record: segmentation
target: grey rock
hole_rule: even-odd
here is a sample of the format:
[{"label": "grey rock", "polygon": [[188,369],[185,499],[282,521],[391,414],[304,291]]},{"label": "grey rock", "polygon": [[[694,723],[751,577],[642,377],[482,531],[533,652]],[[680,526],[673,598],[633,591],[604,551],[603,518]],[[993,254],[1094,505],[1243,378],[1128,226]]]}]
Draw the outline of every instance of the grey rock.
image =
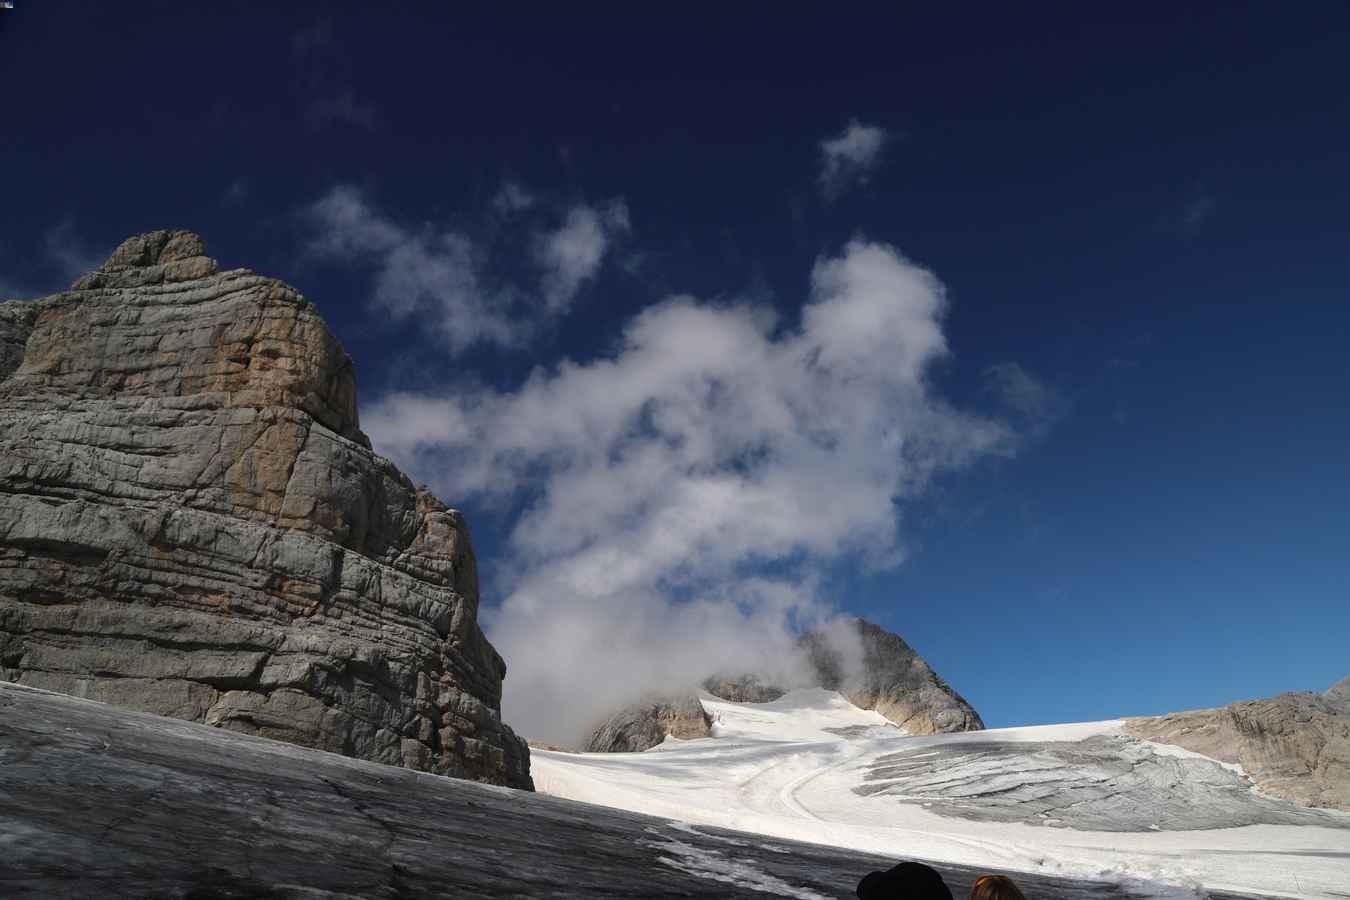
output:
[{"label": "grey rock", "polygon": [[804,635],[801,642],[823,688],[841,692],[855,705],[863,709],[875,710],[912,735],[921,735],[982,730],[984,724],[976,711],[953,689],[900,637],[862,619],[856,619],[855,626],[862,650],[861,666],[851,666],[820,631]]},{"label": "grey rock", "polygon": [[17,369],[23,357],[24,349],[38,314],[44,304],[40,301],[16,301],[0,303],[0,380],[7,378]]},{"label": "grey rock", "polygon": [[[349,898],[682,898],[849,897],[863,873],[892,866],[897,860],[836,848],[680,823],[613,809],[390,767],[0,683],[0,833],[4,847],[0,896],[16,898],[274,898],[278,900],[345,900]],[[1014,876],[1029,896],[1049,900],[1129,900],[1171,895],[1159,885],[1066,879],[1031,873]],[[955,897],[967,897],[980,869],[935,862]],[[1243,900],[1237,894],[1205,891],[1195,895],[1216,900]]]},{"label": "grey rock", "polygon": [[650,696],[617,711],[596,727],[584,747],[585,752],[642,752],[663,742],[667,736],[688,740],[710,736],[711,719],[695,694],[689,693],[664,696]]},{"label": "grey rock", "polygon": [[192,233],[160,231],[130,239],[70,292],[0,310],[0,407],[0,678],[387,763],[516,786],[529,787],[528,749],[499,718],[505,665],[477,625],[478,587],[474,557],[464,519],[373,452],[357,421],[355,369],[310,302],[287,284],[243,270],[220,272]]},{"label": "grey rock", "polygon": [[758,675],[747,674],[735,677],[722,675],[710,677],[703,682],[703,688],[709,693],[724,700],[739,703],[761,703],[770,702],[783,696],[784,690],[776,686],[764,683]]},{"label": "grey rock", "polygon": [[1224,762],[1239,764],[1263,794],[1305,805],[1350,811],[1350,705],[1343,701],[1344,680],[1325,695],[1304,692],[1280,694],[1274,698],[1236,702],[1219,709],[1180,712],[1158,717],[1131,719],[1127,724],[1127,732],[1140,738],[1179,746]]},{"label": "grey rock", "polygon": [[1348,676],[1326,691],[1324,697],[1334,705],[1350,710],[1350,676]]},{"label": "grey rock", "polygon": [[923,745],[877,758],[854,793],[924,806],[934,813],[978,821],[1009,822],[1107,832],[1198,830],[1260,824],[1305,825],[1350,829],[1350,817],[1309,809],[1254,793],[1248,780],[1210,760],[1161,755],[1146,743],[1123,736],[1099,735],[1080,741],[986,741]]}]

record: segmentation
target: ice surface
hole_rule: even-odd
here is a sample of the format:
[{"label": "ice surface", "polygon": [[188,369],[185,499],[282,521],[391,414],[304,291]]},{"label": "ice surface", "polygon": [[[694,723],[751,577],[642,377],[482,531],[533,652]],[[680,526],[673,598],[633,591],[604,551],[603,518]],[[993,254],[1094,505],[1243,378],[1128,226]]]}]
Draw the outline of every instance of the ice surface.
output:
[{"label": "ice surface", "polygon": [[[667,742],[642,754],[574,754],[534,751],[532,772],[539,791],[694,823],[887,854],[947,861],[998,870],[1165,882],[1187,897],[1198,887],[1300,897],[1345,897],[1350,890],[1350,814],[1310,811],[1262,798],[1241,785],[1241,773],[1200,756],[1128,738],[1120,720],[919,737],[908,736],[875,712],[857,709],[836,693],[817,689],[792,692],[769,704],[737,704],[706,696],[701,700],[715,722],[711,739]],[[671,846],[670,858],[733,878],[750,878],[727,858],[694,858]],[[1074,827],[1116,811],[1131,831]],[[1260,824],[1215,828],[1214,822],[1239,821],[1238,812],[1249,819],[1317,824]]]}]

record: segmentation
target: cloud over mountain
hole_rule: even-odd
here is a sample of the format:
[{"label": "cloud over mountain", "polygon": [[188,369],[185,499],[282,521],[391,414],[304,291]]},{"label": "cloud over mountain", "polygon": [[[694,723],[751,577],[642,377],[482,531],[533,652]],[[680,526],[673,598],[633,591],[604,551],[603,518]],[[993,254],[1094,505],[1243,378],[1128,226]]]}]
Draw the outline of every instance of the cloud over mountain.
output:
[{"label": "cloud over mountain", "polygon": [[492,203],[499,215],[536,212],[514,227],[525,229],[523,238],[534,250],[530,264],[505,277],[492,265],[498,249],[488,239],[464,230],[430,224],[409,225],[378,209],[361,189],[346,185],[335,187],[305,210],[303,218],[309,234],[308,249],[313,256],[373,271],[373,304],[396,320],[417,316],[455,354],[479,343],[519,347],[550,319],[566,313],[584,286],[596,276],[613,245],[629,231],[628,211],[621,198],[597,208],[580,202],[565,208],[555,222],[537,209],[534,199],[520,186],[510,182]]},{"label": "cloud over mountain", "polygon": [[814,265],[800,321],[782,321],[769,307],[748,303],[714,304],[678,295],[629,320],[617,348],[607,356],[538,369],[515,389],[458,385],[439,393],[388,394],[363,411],[363,422],[379,449],[426,478],[447,498],[477,496],[515,511],[503,605],[487,614],[492,638],[511,664],[504,701],[506,717],[531,737],[571,740],[593,715],[643,688],[691,680],[719,668],[774,670],[789,663],[796,628],[827,620],[834,610],[822,580],[828,567],[846,559],[870,567],[894,566],[905,554],[899,518],[935,473],[1014,450],[1019,434],[1001,421],[957,410],[934,392],[927,374],[949,352],[942,329],[945,295],[937,278],[887,245],[856,240]]}]

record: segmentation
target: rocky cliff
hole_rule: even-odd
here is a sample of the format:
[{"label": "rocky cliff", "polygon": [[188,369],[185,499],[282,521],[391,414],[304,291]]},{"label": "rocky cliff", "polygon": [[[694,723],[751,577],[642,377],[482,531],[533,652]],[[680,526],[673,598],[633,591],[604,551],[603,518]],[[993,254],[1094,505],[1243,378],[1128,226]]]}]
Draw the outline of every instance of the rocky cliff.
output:
[{"label": "rocky cliff", "polygon": [[[812,685],[840,692],[856,706],[878,712],[913,736],[984,729],[978,713],[954,690],[900,637],[859,618],[848,626],[847,652],[826,631],[803,634],[798,646],[812,675]],[[588,752],[640,752],[661,743],[667,735],[683,739],[709,736],[710,728],[693,688],[635,702],[606,717],[594,730],[583,748]],[[733,702],[770,702],[782,696],[785,689],[753,673],[735,676],[720,674],[707,677],[700,686],[710,695]]]},{"label": "rocky cliff", "polygon": [[1189,711],[1128,721],[1126,731],[1139,738],[1176,745],[1224,762],[1239,764],[1262,793],[1308,806],[1350,810],[1350,677],[1321,695],[1307,692],[1284,693],[1269,699],[1236,702],[1219,709]]},{"label": "rocky cliff", "polygon": [[0,678],[380,762],[528,788],[528,749],[499,718],[504,664],[477,625],[478,590],[474,558],[463,518],[375,454],[358,426],[353,364],[308,301],[285,283],[244,270],[220,271],[191,232],[159,231],[129,239],[99,268],[61,295],[0,305]]}]

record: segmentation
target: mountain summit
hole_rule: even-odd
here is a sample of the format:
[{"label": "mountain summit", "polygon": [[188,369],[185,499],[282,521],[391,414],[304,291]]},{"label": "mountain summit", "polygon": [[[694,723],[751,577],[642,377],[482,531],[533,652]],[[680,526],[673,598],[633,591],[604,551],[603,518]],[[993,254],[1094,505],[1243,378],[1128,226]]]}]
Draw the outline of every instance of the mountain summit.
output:
[{"label": "mountain summit", "polygon": [[512,786],[530,787],[528,749],[499,718],[504,663],[479,628],[477,570],[464,519],[375,453],[359,428],[353,363],[310,303],[288,284],[241,269],[222,272],[192,232],[159,230],[131,238],[65,294],[0,305],[0,679],[372,760]]},{"label": "mountain summit", "polygon": [[[804,656],[811,685],[842,694],[850,703],[862,710],[874,710],[908,734],[918,735],[981,730],[985,725],[973,707],[941,678],[901,637],[863,619],[852,619],[840,630],[816,630],[803,635],[797,646]],[[584,745],[588,752],[639,752],[660,744],[667,736],[684,739],[710,736],[712,719],[701,704],[694,688],[644,697],[608,715],[594,730]],[[783,696],[787,689],[754,672],[737,675],[713,675],[704,680],[700,687],[715,698],[738,703],[769,703]]]}]

